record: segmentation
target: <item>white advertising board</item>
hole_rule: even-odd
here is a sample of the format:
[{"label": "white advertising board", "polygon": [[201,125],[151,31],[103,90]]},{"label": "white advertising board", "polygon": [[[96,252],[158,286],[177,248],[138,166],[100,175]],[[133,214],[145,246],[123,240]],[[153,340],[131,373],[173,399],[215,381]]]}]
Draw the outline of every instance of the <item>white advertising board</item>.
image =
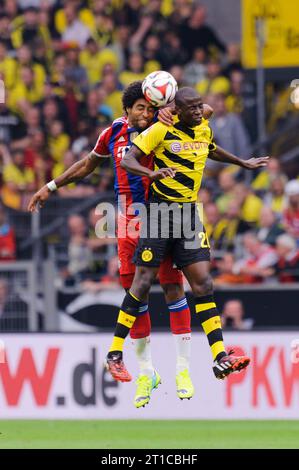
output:
[{"label": "white advertising board", "polygon": [[[225,333],[226,347],[235,349],[236,353],[244,352],[251,357],[251,363],[246,371],[233,374],[224,381],[217,381],[212,372],[212,359],[205,335],[193,332],[191,372],[196,390],[193,400],[179,400],[176,395],[175,382],[175,347],[171,333],[157,333],[152,335],[152,354],[154,363],[162,378],[162,385],[154,392],[150,403],[147,407],[136,410],[133,405],[135,383],[115,383],[102,365],[113,334],[17,334],[1,335],[2,359],[0,366],[0,402],[1,418],[64,419],[247,419],[299,419],[299,332],[248,332],[242,333]],[[127,340],[125,351],[125,361],[134,378],[139,374],[131,340]]]}]

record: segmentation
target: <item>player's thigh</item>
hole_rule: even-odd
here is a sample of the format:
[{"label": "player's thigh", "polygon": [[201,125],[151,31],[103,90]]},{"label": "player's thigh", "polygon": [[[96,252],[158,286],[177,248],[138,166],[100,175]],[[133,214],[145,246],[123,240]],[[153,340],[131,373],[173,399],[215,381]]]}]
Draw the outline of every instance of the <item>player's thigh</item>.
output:
[{"label": "player's thigh", "polygon": [[187,279],[192,289],[194,286],[206,284],[210,279],[210,261],[199,261],[194,263],[193,263],[182,268],[183,272]]},{"label": "player's thigh", "polygon": [[159,281],[161,285],[174,284],[183,285],[183,277],[182,273],[174,264],[174,262],[171,253],[164,258],[164,259],[161,264],[159,269],[158,274]]},{"label": "player's thigh", "polygon": [[148,302],[148,296],[151,285],[156,277],[159,268],[154,266],[137,265],[136,268],[135,274],[132,285],[129,291],[138,299],[143,302]]},{"label": "player's thigh", "polygon": [[119,271],[121,276],[130,275],[134,276],[135,270],[135,265],[133,260],[134,256],[138,243],[138,239],[133,239],[129,237],[124,238],[118,238],[118,247],[119,267]]}]

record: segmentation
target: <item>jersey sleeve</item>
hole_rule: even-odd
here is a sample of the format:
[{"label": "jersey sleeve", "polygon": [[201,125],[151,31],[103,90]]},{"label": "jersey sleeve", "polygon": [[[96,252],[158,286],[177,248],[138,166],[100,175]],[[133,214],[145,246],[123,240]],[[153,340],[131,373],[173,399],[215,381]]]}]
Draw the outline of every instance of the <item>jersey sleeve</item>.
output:
[{"label": "jersey sleeve", "polygon": [[209,151],[213,152],[213,151],[217,150],[217,146],[214,140],[214,135],[212,129],[210,128],[211,133],[210,136]]},{"label": "jersey sleeve", "polygon": [[98,156],[101,157],[109,156],[110,155],[109,146],[108,148],[109,142],[109,140],[111,136],[111,126],[102,131],[102,132],[99,136],[95,146],[92,152]]},{"label": "jersey sleeve", "polygon": [[157,148],[161,141],[163,141],[165,135],[167,131],[167,129],[165,125],[159,122],[154,124],[140,134],[134,139],[133,144],[139,148],[144,154],[148,155]]}]

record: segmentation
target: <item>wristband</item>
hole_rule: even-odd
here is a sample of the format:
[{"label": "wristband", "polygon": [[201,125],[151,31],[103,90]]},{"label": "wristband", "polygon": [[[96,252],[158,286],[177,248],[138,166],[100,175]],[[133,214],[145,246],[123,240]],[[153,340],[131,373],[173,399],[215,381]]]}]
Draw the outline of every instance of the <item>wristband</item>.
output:
[{"label": "wristband", "polygon": [[53,180],[48,183],[47,184],[48,189],[52,192],[53,192],[58,189],[56,184],[54,180]]}]

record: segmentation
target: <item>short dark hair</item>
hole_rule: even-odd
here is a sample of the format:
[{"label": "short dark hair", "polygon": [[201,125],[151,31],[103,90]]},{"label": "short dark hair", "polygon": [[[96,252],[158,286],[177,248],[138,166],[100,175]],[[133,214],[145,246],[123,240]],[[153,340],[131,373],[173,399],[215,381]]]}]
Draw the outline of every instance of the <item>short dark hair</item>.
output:
[{"label": "short dark hair", "polygon": [[123,107],[126,112],[127,108],[132,108],[135,102],[139,99],[145,98],[144,97],[144,95],[142,91],[142,82],[141,80],[139,81],[135,81],[126,87],[123,93],[122,100]]},{"label": "short dark hair", "polygon": [[188,98],[199,98],[200,96],[196,90],[190,87],[181,87],[177,92],[175,96],[175,102],[176,106],[180,107],[181,106],[185,103],[185,99]]}]

